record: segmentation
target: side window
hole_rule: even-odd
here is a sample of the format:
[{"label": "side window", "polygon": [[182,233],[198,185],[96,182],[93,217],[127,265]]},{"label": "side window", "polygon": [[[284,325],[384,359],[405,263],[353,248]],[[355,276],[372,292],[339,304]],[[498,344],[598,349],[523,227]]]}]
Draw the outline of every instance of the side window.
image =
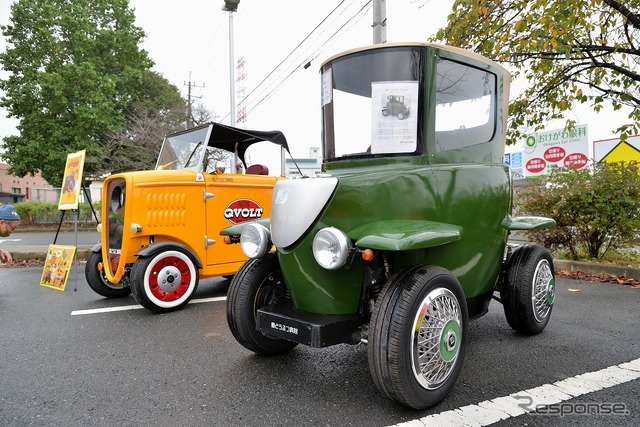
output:
[{"label": "side window", "polygon": [[443,151],[456,149],[487,142],[493,137],[496,125],[496,76],[489,72],[455,62],[439,58],[437,65],[436,91],[435,131],[436,137],[436,151]]}]

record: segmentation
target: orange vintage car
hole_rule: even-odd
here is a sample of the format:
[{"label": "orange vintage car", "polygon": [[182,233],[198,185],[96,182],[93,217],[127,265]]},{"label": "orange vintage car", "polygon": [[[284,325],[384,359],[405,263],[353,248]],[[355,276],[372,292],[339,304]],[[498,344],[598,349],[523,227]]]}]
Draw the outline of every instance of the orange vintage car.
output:
[{"label": "orange vintage car", "polygon": [[[166,136],[164,140],[155,170],[120,173],[109,176],[105,181],[102,192],[101,241],[93,247],[85,267],[85,276],[90,288],[106,298],[124,297],[132,293],[141,305],[156,312],[166,312],[179,309],[186,305],[194,294],[200,278],[219,276],[232,276],[247,259],[238,245],[225,245],[219,231],[227,226],[246,221],[269,217],[273,184],[284,177],[270,175],[267,167],[261,164],[245,165],[246,150],[256,142],[269,141],[288,151],[286,137],[279,131],[264,132],[240,129],[215,123],[204,125]],[[236,164],[246,169],[245,175],[236,169]]]}]

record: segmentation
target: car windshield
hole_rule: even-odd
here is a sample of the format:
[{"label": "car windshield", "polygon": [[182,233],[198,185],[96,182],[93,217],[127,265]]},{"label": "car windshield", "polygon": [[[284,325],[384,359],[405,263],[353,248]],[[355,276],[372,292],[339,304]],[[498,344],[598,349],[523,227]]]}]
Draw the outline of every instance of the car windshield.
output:
[{"label": "car windshield", "polygon": [[345,159],[378,155],[404,155],[417,152],[420,146],[418,108],[423,76],[424,50],[412,47],[390,47],[354,53],[325,64],[322,71],[322,92],[324,152],[324,159]]},{"label": "car windshield", "polygon": [[156,166],[156,170],[173,170],[186,169],[210,172],[215,170],[216,164],[223,163],[227,169],[230,167],[230,163],[233,158],[233,153],[227,151],[222,149],[206,146],[209,127],[205,127],[177,134],[165,138]]}]

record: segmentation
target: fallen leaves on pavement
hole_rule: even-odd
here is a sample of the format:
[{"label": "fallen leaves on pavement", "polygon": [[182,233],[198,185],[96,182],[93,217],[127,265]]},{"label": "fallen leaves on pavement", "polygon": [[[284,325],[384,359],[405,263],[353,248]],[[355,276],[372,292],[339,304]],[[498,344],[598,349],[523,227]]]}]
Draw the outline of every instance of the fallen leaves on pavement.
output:
[{"label": "fallen leaves on pavement", "polygon": [[560,270],[562,271],[556,271],[556,276],[570,279],[606,283],[614,283],[631,286],[633,288],[640,288],[640,282],[636,279],[604,273],[592,274],[576,271]]}]

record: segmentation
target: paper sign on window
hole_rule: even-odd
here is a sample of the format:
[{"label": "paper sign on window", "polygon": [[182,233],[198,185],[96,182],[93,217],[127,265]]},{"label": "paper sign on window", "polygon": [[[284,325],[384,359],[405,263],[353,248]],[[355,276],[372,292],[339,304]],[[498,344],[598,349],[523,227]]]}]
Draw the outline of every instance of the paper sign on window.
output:
[{"label": "paper sign on window", "polygon": [[372,82],[372,127],[371,154],[386,153],[410,153],[415,151],[417,146],[418,81],[395,81],[391,82]]}]

